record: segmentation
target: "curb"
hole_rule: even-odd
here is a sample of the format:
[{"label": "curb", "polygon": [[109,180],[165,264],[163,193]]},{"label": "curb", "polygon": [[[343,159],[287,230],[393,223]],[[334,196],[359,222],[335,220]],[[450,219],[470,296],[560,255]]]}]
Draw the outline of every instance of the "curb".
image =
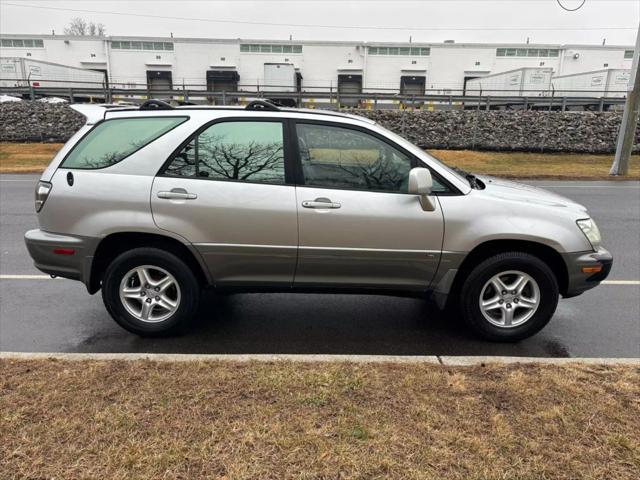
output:
[{"label": "curb", "polygon": [[369,355],[294,354],[168,354],[146,353],[52,353],[0,352],[0,360],[36,360],[53,359],[65,361],[79,361],[90,360],[107,361],[111,360],[130,361],[143,360],[161,362],[193,362],[214,361],[237,362],[291,362],[312,363],[316,362],[327,363],[335,362],[370,363],[431,364],[438,364],[446,366],[471,366],[485,364],[553,364],[559,365],[574,364],[597,365],[623,365],[640,366],[640,358],[560,358],[538,357],[490,356],[403,356]]}]

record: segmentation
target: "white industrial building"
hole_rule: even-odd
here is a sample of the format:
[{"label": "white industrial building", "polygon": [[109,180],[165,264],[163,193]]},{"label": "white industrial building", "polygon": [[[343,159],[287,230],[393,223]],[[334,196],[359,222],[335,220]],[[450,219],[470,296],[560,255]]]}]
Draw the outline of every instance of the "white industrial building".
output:
[{"label": "white industrial building", "polygon": [[298,91],[307,92],[307,96],[320,89],[348,93],[398,92],[421,95],[425,93],[461,94],[470,79],[521,69],[543,69],[554,76],[564,76],[607,69],[630,70],[633,54],[633,46],[616,46],[527,44],[412,43],[254,40],[152,37],[87,37],[52,35],[7,35],[0,37],[0,57],[19,57],[105,72],[110,86],[119,88],[146,89],[187,88],[191,90],[235,91],[255,91],[265,85],[265,64],[292,64],[296,73]]}]

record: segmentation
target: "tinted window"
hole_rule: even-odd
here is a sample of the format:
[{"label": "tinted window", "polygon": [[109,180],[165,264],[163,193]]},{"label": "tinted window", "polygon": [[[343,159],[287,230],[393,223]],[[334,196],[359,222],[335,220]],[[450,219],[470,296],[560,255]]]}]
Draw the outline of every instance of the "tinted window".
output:
[{"label": "tinted window", "polygon": [[174,127],[186,121],[186,117],[156,117],[154,118],[133,118],[108,120],[99,124],[86,135],[73,149],[64,161],[61,167],[84,169],[96,169],[110,166],[122,160],[131,154],[150,143]]},{"label": "tinted window", "polygon": [[207,178],[214,180],[232,180],[265,183],[285,184],[283,137],[283,126],[281,122],[242,122],[226,122],[214,124],[191,140],[174,158],[165,171],[166,175]]},{"label": "tinted window", "polygon": [[305,184],[311,186],[396,192],[407,192],[409,170],[412,168],[410,158],[388,144],[366,133],[346,128],[308,124],[297,124],[297,130],[301,160]]}]

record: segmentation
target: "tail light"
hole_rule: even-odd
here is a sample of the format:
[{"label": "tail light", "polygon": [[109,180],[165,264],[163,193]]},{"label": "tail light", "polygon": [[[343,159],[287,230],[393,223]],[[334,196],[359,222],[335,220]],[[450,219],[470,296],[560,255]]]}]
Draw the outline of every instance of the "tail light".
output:
[{"label": "tail light", "polygon": [[42,208],[52,188],[52,184],[48,182],[43,181],[39,181],[36,187],[35,194],[35,206],[36,212],[39,212]]}]

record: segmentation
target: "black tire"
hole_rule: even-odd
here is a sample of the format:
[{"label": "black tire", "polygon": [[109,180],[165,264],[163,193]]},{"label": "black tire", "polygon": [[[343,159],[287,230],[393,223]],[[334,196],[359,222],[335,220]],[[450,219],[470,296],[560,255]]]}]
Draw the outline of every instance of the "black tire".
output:
[{"label": "black tire", "polygon": [[[108,267],[103,278],[102,289],[103,302],[112,318],[123,328],[138,335],[148,337],[168,336],[177,334],[185,330],[192,322],[197,311],[200,297],[200,286],[193,272],[189,266],[174,254],[158,248],[136,248],[121,254],[112,261]],[[162,268],[171,274],[175,279],[179,287],[180,295],[180,301],[176,311],[166,319],[155,323],[149,323],[139,319],[130,313],[124,305],[120,297],[120,286],[124,276],[133,269],[145,265],[149,265]]]},{"label": "black tire", "polygon": [[[559,289],[557,279],[548,265],[537,257],[523,252],[508,252],[493,256],[479,263],[469,274],[462,287],[460,300],[463,319],[468,326],[477,334],[487,340],[501,342],[514,342],[530,337],[542,329],[551,319],[556,309],[559,298]],[[534,279],[538,286],[540,294],[540,300],[536,311],[530,318],[520,325],[511,327],[497,326],[488,321],[483,314],[480,307],[480,296],[485,285],[494,275],[513,270],[519,271],[527,274]]]}]

